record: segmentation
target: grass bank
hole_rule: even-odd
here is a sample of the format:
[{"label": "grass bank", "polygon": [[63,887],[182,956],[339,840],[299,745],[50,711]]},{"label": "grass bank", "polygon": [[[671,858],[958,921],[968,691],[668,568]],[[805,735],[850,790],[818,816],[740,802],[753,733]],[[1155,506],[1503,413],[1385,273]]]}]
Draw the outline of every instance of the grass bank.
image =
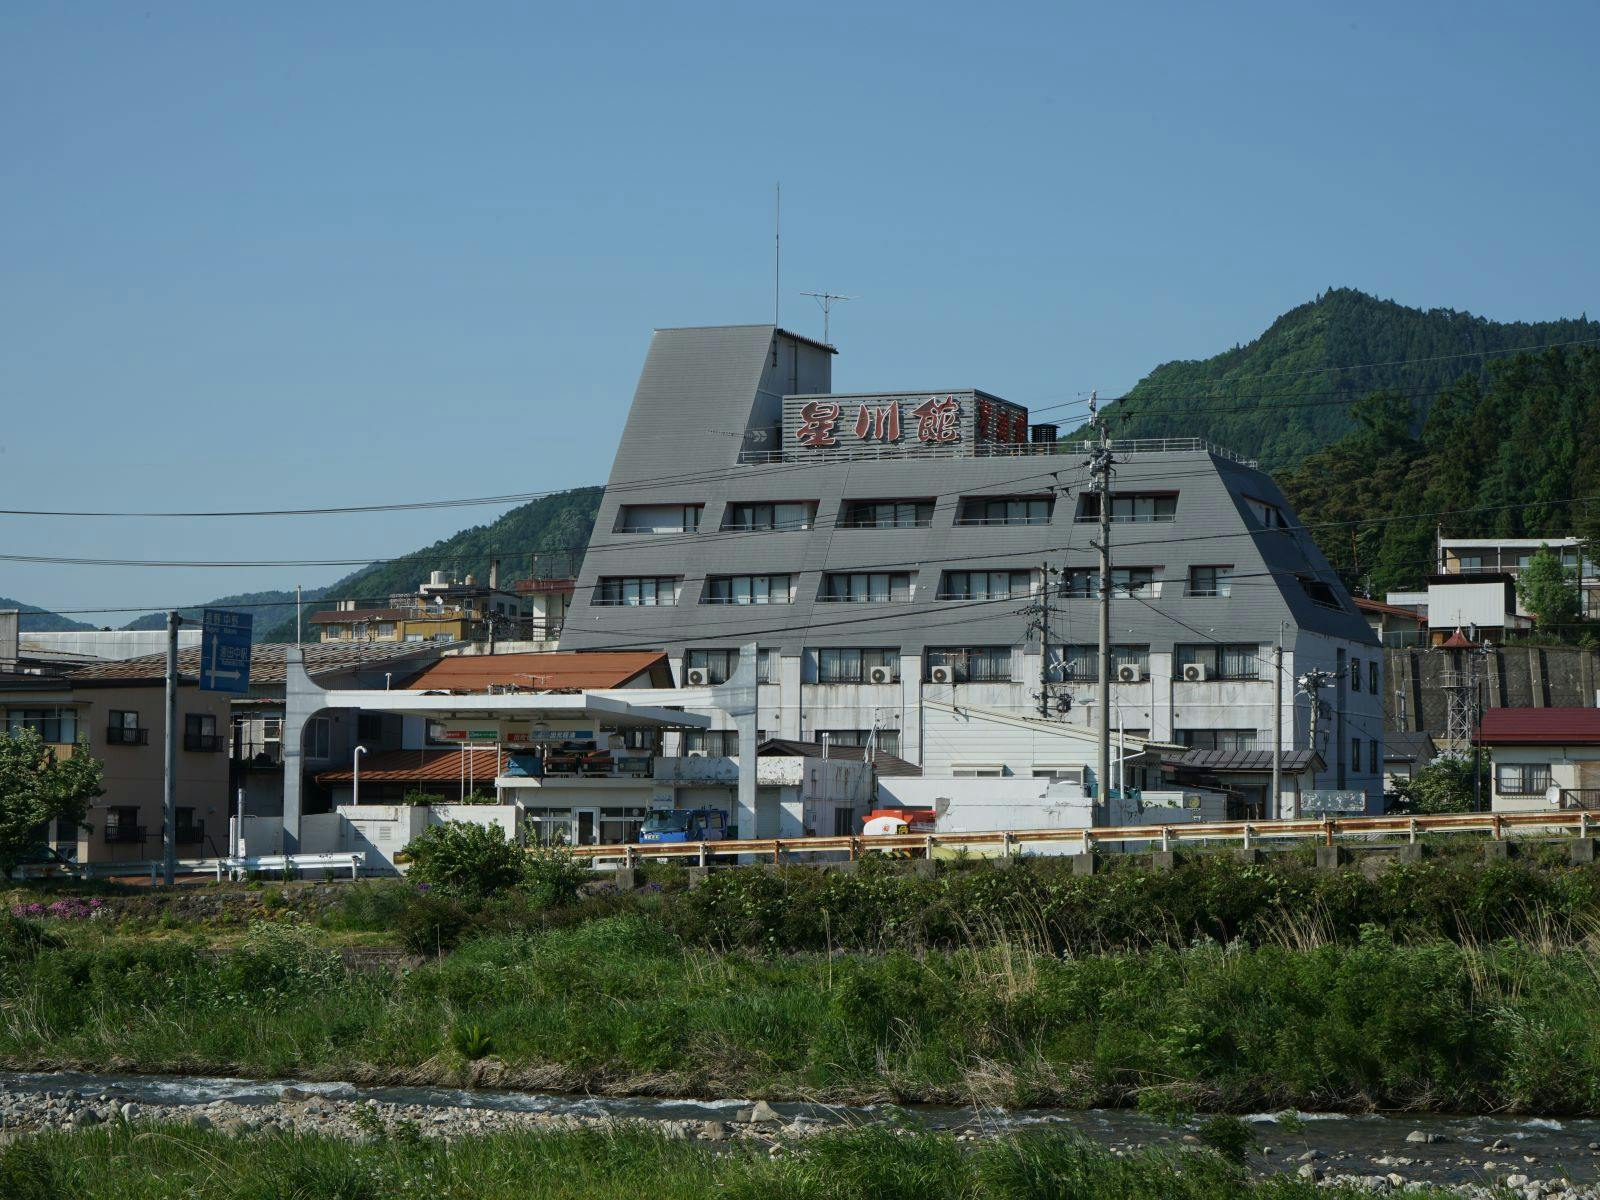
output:
[{"label": "grass bank", "polygon": [[638,1132],[496,1135],[453,1142],[391,1138],[364,1145],[300,1136],[240,1138],[171,1127],[138,1132],[118,1128],[31,1137],[0,1150],[0,1195],[16,1200],[292,1200],[386,1200],[411,1197],[438,1200],[699,1200],[711,1194],[738,1200],[925,1200],[950,1197],[970,1200],[1336,1200],[1368,1193],[1284,1178],[1253,1183],[1215,1154],[1112,1156],[1064,1134],[1042,1132],[999,1139],[968,1150],[949,1137],[868,1130],[815,1137],[775,1158],[762,1149],[715,1149]]},{"label": "grass bank", "polygon": [[128,942],[80,928],[63,945],[13,945],[0,960],[0,1059],[9,1064],[523,1086],[662,1094],[1073,1105],[1184,1103],[1221,1110],[1371,1108],[1600,1114],[1600,985],[1594,948],[1397,943],[1375,933],[1354,944],[1215,945],[1067,957],[1009,942],[947,951],[773,955],[688,949],[659,922],[634,914],[588,921],[573,928],[479,937],[446,956],[406,972],[354,971],[293,926],[263,925],[236,950],[218,954],[179,944]]}]

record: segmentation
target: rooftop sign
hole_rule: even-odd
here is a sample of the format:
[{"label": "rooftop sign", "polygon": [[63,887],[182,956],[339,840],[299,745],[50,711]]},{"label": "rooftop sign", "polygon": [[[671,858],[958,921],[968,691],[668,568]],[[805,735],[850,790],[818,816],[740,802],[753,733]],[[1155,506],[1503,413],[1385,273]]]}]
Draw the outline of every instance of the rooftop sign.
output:
[{"label": "rooftop sign", "polygon": [[790,451],[815,451],[823,453],[835,448],[970,448],[980,444],[1026,443],[1028,439],[1027,409],[981,392],[970,390],[953,392],[785,396],[783,403],[783,449]]}]

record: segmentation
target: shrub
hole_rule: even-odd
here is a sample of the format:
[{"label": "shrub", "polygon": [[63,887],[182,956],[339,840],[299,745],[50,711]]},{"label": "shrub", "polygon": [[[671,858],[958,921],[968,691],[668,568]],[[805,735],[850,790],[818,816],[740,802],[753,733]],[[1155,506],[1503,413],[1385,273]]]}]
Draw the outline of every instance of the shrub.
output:
[{"label": "shrub", "polygon": [[591,871],[566,852],[554,848],[538,850],[527,855],[523,864],[523,887],[532,903],[542,908],[567,905],[577,899],[581,886],[591,878]]},{"label": "shrub", "polygon": [[525,854],[519,847],[506,841],[499,827],[452,821],[430,826],[408,844],[409,878],[461,899],[478,900],[518,883],[523,877]]},{"label": "shrub", "polygon": [[1200,1141],[1218,1152],[1225,1160],[1241,1165],[1256,1145],[1254,1133],[1245,1122],[1234,1116],[1223,1114],[1216,1114],[1204,1121],[1197,1132]]},{"label": "shrub", "polygon": [[455,948],[473,919],[453,897],[429,891],[416,891],[407,905],[398,911],[393,927],[402,945],[413,953],[427,955],[442,954]]}]

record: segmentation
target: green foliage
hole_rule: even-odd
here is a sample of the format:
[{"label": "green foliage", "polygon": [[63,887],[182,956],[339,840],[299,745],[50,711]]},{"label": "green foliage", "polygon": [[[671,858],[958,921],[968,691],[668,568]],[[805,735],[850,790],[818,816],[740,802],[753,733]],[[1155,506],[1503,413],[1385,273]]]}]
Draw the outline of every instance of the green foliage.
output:
[{"label": "green foliage", "polygon": [[410,863],[409,878],[414,882],[427,885],[453,897],[473,900],[492,895],[519,882],[523,876],[525,852],[506,839],[498,826],[486,826],[468,822],[450,821],[428,826],[407,845],[406,854]]},{"label": "green foliage", "polygon": [[429,791],[420,787],[412,787],[405,792],[402,799],[402,804],[410,806],[420,806],[424,807],[449,803],[443,794]]},{"label": "green foliage", "polygon": [[1550,630],[1558,635],[1577,630],[1582,619],[1582,601],[1575,571],[1571,571],[1564,566],[1559,553],[1544,544],[1519,574],[1517,581],[1517,594],[1522,603],[1535,617],[1541,630]]},{"label": "green foliage", "polygon": [[432,955],[447,953],[456,947],[473,922],[473,918],[457,899],[447,894],[413,891],[407,903],[399,909],[391,926],[403,946],[413,954]]},{"label": "green foliage", "polygon": [[478,1023],[466,1023],[453,1026],[450,1033],[450,1044],[463,1059],[470,1062],[482,1059],[493,1053],[494,1045],[492,1036]]},{"label": "green foliage", "polygon": [[[1401,801],[1397,808],[1416,813],[1447,813],[1472,811],[1474,804],[1474,779],[1473,762],[1470,756],[1446,754],[1440,756],[1418,769],[1414,777],[1400,786]],[[1478,782],[1478,795],[1486,799],[1490,794],[1486,766],[1480,763]]]},{"label": "green foliage", "polygon": [[1224,1114],[1215,1114],[1206,1119],[1199,1128],[1198,1135],[1201,1142],[1215,1150],[1227,1161],[1241,1165],[1258,1144],[1254,1132],[1249,1125],[1235,1116]]},{"label": "green foliage", "polygon": [[0,873],[9,874],[38,844],[37,829],[52,822],[63,821],[83,827],[91,800],[103,794],[102,765],[88,754],[86,742],[80,742],[72,755],[60,758],[44,743],[36,731],[26,728],[0,735]]},{"label": "green foliage", "polygon": [[[89,1130],[44,1133],[14,1141],[0,1151],[0,1193],[16,1200],[154,1200],[159,1196],[197,1200],[429,1200],[447,1196],[457,1200],[592,1200],[627,1197],[679,1200],[724,1196],[732,1200],[1093,1200],[1348,1200],[1370,1193],[1285,1176],[1255,1182],[1216,1154],[1151,1150],[1118,1156],[1068,1131],[1043,1127],[962,1144],[955,1135],[879,1128],[840,1129],[784,1144],[782,1153],[771,1153],[764,1142],[711,1145],[667,1138],[647,1128],[505,1133],[454,1139],[375,1135],[363,1144],[310,1135],[243,1138],[173,1125],[140,1135],[116,1125]],[[1448,1194],[1426,1188],[1406,1193],[1422,1200],[1438,1200]]]},{"label": "green foliage", "polygon": [[542,848],[527,853],[523,861],[522,890],[530,903],[539,908],[552,908],[570,904],[577,899],[581,887],[593,877],[587,867],[559,848]]}]

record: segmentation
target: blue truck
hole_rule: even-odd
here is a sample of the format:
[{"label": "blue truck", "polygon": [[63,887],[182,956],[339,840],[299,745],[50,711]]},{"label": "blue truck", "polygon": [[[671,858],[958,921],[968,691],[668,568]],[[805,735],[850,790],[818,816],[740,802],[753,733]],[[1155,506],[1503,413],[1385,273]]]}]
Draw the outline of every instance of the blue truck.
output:
[{"label": "blue truck", "polygon": [[648,814],[639,837],[642,844],[686,843],[726,840],[728,834],[727,815],[720,810],[705,808],[676,810],[657,810]]}]

